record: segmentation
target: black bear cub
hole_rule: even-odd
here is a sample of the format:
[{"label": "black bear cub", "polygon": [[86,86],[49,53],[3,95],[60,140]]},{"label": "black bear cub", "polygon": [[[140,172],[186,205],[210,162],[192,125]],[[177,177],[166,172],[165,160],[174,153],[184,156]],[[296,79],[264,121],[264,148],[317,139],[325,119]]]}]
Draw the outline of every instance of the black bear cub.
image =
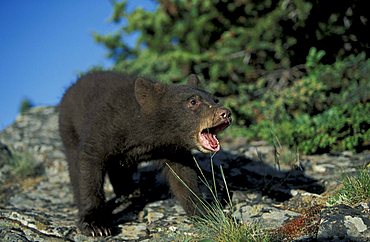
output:
[{"label": "black bear cub", "polygon": [[111,211],[107,209],[103,187],[104,178],[107,173],[117,197],[131,193],[132,183],[132,174],[138,164],[143,161],[161,160],[164,173],[173,194],[189,215],[195,215],[198,210],[195,204],[197,200],[181,181],[175,177],[168,167],[169,165],[173,170],[195,193],[199,193],[197,177],[193,159],[190,150],[195,148],[203,152],[216,152],[221,148],[216,134],[230,125],[231,121],[231,112],[220,105],[215,97],[197,87],[198,81],[196,75],[190,75],[187,85],[167,85],[147,79],[107,71],[105,72],[92,72],[83,76],[67,90],[62,99],[59,108],[59,125],[61,138],[65,149],[74,196],[79,212],[78,227],[83,234],[95,236],[111,235]]}]

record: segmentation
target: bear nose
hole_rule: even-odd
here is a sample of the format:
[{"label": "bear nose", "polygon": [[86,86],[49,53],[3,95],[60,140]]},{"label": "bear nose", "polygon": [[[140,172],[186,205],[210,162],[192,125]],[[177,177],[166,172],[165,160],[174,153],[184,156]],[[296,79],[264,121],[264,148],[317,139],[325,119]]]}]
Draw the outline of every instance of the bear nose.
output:
[{"label": "bear nose", "polygon": [[231,117],[231,111],[227,109],[221,109],[220,111],[220,115],[222,119],[230,119]]}]

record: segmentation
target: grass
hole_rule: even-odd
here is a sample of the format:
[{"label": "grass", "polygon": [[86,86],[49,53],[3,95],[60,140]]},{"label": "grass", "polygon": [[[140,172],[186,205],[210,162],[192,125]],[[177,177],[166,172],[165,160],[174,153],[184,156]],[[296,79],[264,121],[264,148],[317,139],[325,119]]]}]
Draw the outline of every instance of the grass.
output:
[{"label": "grass", "polygon": [[13,154],[8,158],[6,158],[5,163],[9,168],[5,174],[4,178],[0,182],[0,204],[6,203],[11,196],[18,192],[19,189],[24,189],[30,186],[32,186],[40,181],[40,175],[44,172],[43,168],[34,158],[30,153],[24,152],[11,153]]},{"label": "grass", "polygon": [[370,168],[363,168],[357,172],[357,175],[353,176],[347,176],[343,179],[343,183],[341,188],[328,200],[327,205],[332,206],[338,204],[354,205],[360,202],[370,201]]},{"label": "grass", "polygon": [[299,165],[300,157],[297,149],[294,153],[289,149],[281,145],[281,143],[278,137],[271,131],[271,136],[273,137],[272,141],[274,149],[274,160],[278,170],[280,170],[280,164],[284,164],[292,166],[293,165]]},{"label": "grass", "polygon": [[38,175],[41,171],[39,165],[31,154],[24,152],[20,153],[16,153],[12,154],[12,156],[9,161],[9,163],[12,168],[11,172],[12,176],[16,178],[20,178],[20,179],[34,176]]},{"label": "grass", "polygon": [[207,214],[203,217],[197,217],[193,219],[195,230],[198,236],[200,234],[200,241],[207,242],[205,241],[230,242],[253,241],[270,241],[268,233],[264,231],[260,228],[258,224],[246,223],[241,222],[239,223],[232,216],[225,213],[221,208],[213,207],[208,207]]},{"label": "grass", "polygon": [[[197,161],[194,159],[201,174],[200,178],[212,195],[213,203],[211,204],[206,201],[195,194],[181,179],[172,169],[169,165],[169,168],[174,174],[193,194],[199,201],[203,208],[202,210],[203,216],[196,216],[192,218],[192,220],[194,227],[194,231],[196,235],[189,238],[183,239],[183,241],[193,241],[208,242],[212,241],[217,242],[242,242],[246,241],[255,242],[270,241],[269,234],[268,232],[262,229],[256,224],[240,222],[228,212],[224,211],[223,206],[217,198],[217,189],[212,155],[210,160],[211,164],[212,186],[208,181],[205,176]],[[228,206],[232,212],[233,210],[233,206],[228,188],[222,167],[220,166],[221,175],[226,188],[228,199]]]}]

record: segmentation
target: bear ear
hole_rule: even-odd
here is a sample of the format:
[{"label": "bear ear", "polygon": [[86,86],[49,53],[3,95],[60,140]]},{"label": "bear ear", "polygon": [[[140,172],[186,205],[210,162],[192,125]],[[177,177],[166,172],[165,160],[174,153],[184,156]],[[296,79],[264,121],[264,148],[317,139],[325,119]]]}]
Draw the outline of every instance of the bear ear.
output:
[{"label": "bear ear", "polygon": [[198,78],[195,74],[192,74],[188,76],[187,84],[194,87],[198,87],[200,82]]},{"label": "bear ear", "polygon": [[156,82],[148,80],[141,78],[139,78],[135,80],[135,96],[137,101],[140,105],[143,110],[147,112],[149,112],[154,108],[156,104],[164,93],[166,89],[166,86],[158,82]]}]

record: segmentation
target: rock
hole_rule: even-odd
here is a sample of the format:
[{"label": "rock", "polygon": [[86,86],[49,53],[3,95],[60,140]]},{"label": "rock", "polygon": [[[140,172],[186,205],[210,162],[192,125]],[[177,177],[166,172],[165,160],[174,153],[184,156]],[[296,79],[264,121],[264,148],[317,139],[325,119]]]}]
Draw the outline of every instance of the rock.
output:
[{"label": "rock", "polygon": [[299,214],[288,210],[283,209],[279,209],[265,204],[258,204],[254,205],[246,205],[241,207],[238,211],[233,214],[235,218],[244,223],[251,223],[249,222],[255,223],[262,224],[265,229],[272,229],[277,228],[287,221],[295,217],[299,216]]},{"label": "rock", "polygon": [[10,175],[11,167],[9,166],[9,162],[12,156],[11,152],[8,147],[4,144],[0,142],[0,183],[1,185],[1,181],[5,181],[9,176]]},{"label": "rock", "polygon": [[137,240],[141,238],[146,237],[148,233],[146,224],[144,223],[139,224],[135,223],[131,224],[133,225],[127,224],[122,225],[118,226],[121,228],[121,237],[125,239],[126,240]]},{"label": "rock", "polygon": [[[234,211],[228,205],[226,210],[232,212],[239,222],[258,222],[261,226],[272,230],[282,228],[287,224],[294,225],[308,219],[312,228],[296,234],[295,240],[303,241],[335,239],[362,241],[369,240],[369,204],[353,208],[346,206],[325,207],[325,198],[332,188],[338,185],[343,171],[352,173],[359,167],[363,167],[370,163],[370,152],[358,154],[345,152],[336,154],[327,154],[301,157],[300,166],[293,168],[287,164],[276,164],[274,157],[274,148],[263,142],[248,143],[245,139],[240,138],[235,140],[231,139],[223,141],[225,149],[213,156],[198,153],[194,154],[211,186],[212,184],[211,163],[215,171],[215,178],[218,185],[216,195],[223,201],[230,202],[226,193],[229,189]],[[74,204],[65,160],[59,136],[57,107],[36,107],[19,116],[15,122],[0,133],[0,241],[102,241],[102,238],[91,238],[80,234],[75,225],[77,210]],[[150,163],[143,163],[134,178],[135,183],[141,182],[142,186],[127,198],[118,201],[122,203],[114,212],[117,219],[117,230],[114,236],[103,239],[109,241],[189,241],[189,238],[197,238],[191,221],[177,202],[168,196],[168,191]],[[10,176],[12,167],[9,163],[9,156],[28,152],[43,169],[43,173],[35,173],[34,176],[18,179]],[[318,205],[320,209],[309,217],[304,210]],[[112,187],[106,182],[107,198],[112,199]],[[281,240],[290,241],[286,235]],[[221,176],[220,165],[225,176]],[[204,186],[204,193],[210,190]]]},{"label": "rock", "polygon": [[321,213],[321,222],[319,225],[317,236],[318,239],[324,239],[328,241],[370,241],[370,213],[362,206],[358,206],[354,208],[344,205],[336,205],[338,206],[324,208]]},{"label": "rock", "polygon": [[7,161],[11,158],[12,155],[11,152],[8,147],[4,144],[0,142],[0,167],[2,167],[6,162]]},{"label": "rock", "polygon": [[10,151],[25,152],[36,155],[40,159],[44,161],[51,161],[48,156],[53,156],[55,150],[61,151],[62,147],[58,130],[58,113],[56,107],[37,107],[31,109],[25,113],[18,116],[13,124],[9,126],[0,133],[0,141],[9,147]]}]

